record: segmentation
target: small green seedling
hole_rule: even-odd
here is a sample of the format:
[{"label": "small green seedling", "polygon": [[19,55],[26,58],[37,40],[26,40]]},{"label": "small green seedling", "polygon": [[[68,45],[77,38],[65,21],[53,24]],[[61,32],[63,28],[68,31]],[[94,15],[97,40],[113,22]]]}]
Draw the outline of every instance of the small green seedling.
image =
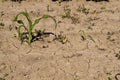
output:
[{"label": "small green seedling", "polygon": [[56,40],[62,43],[63,44],[67,43],[68,42],[69,42],[66,36],[61,33],[57,35],[56,35],[54,39],[55,40]]},{"label": "small green seedling", "polygon": [[[20,26],[16,27],[16,30],[18,34],[18,36],[22,44],[24,41],[27,42],[30,46],[31,42],[32,42],[37,39],[41,37],[40,36],[44,34],[45,32],[41,30],[34,30],[34,27],[41,21],[39,20],[51,18],[55,23],[55,29],[57,27],[57,23],[54,17],[53,17],[49,15],[44,15],[41,17],[37,19],[34,19],[36,20],[32,22],[32,21],[27,11],[23,11],[25,12],[21,12],[16,15],[14,19],[14,21],[18,23],[19,25]],[[22,15],[26,18],[28,22],[28,26],[25,26],[25,24],[23,20],[19,19],[19,16]],[[22,27],[24,30],[25,31],[21,31]]]},{"label": "small green seedling", "polygon": [[82,35],[81,36],[83,40],[86,40],[87,39],[87,35],[86,35],[85,31],[82,30]]},{"label": "small green seedling", "polygon": [[82,39],[83,41],[86,40],[88,39],[86,38],[88,38],[94,42],[95,44],[95,41],[91,35],[87,35],[87,34],[84,30],[80,30]]}]

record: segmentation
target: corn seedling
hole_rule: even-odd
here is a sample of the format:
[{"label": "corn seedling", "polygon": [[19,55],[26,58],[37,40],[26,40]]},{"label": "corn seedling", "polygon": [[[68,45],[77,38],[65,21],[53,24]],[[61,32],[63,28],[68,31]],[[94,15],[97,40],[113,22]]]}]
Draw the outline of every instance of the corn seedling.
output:
[{"label": "corn seedling", "polygon": [[[44,33],[45,35],[45,30],[41,31],[43,30],[34,30],[34,27],[41,21],[39,20],[51,18],[55,23],[55,29],[57,27],[57,23],[54,17],[53,17],[49,15],[44,15],[41,17],[37,19],[36,18],[34,22],[33,23],[27,11],[23,11],[25,12],[21,12],[16,15],[14,19],[14,21],[18,23],[19,25],[20,26],[16,27],[16,30],[18,34],[18,37],[20,40],[22,44],[24,41],[28,43],[30,46],[31,42],[33,42],[35,40],[39,39],[41,35],[42,36]],[[22,15],[27,19],[28,23],[28,27],[26,26],[25,25],[24,21],[19,19],[19,16]],[[21,31],[22,27],[24,30],[25,31]],[[50,33],[48,34],[52,34],[54,33]]]}]

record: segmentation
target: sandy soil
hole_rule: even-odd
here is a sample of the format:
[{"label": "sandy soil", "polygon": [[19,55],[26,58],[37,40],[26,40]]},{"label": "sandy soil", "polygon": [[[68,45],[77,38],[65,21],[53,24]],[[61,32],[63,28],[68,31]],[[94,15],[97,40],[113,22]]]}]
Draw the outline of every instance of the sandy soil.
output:
[{"label": "sandy soil", "polygon": [[[29,1],[23,1],[22,3],[14,2],[10,1],[0,2],[0,23],[5,24],[0,26],[0,80],[116,80],[120,80],[120,76],[116,74],[120,73],[120,0],[110,0],[110,2],[100,2],[96,3],[91,1],[87,2],[84,0],[75,0],[68,2],[64,2],[60,3],[56,2],[53,2],[49,0],[33,0]],[[30,48],[26,43],[21,44],[17,37],[16,38],[17,34],[15,28],[15,23],[13,22],[14,16],[20,12],[27,10],[33,20],[45,14],[48,14],[55,17],[58,23],[57,29],[54,31],[54,23],[51,19],[41,21],[36,27],[40,29],[46,29],[47,31],[54,32],[57,34],[61,32],[66,36],[69,42],[63,44],[57,41],[52,41],[53,36],[50,36],[43,41],[37,41],[32,43]],[[61,18],[65,13],[64,8],[67,7],[71,12],[70,14],[73,18]],[[87,34],[86,40],[83,40],[81,36],[83,35],[82,30]],[[47,9],[49,5],[49,11]],[[88,37],[91,36],[92,38]]]}]

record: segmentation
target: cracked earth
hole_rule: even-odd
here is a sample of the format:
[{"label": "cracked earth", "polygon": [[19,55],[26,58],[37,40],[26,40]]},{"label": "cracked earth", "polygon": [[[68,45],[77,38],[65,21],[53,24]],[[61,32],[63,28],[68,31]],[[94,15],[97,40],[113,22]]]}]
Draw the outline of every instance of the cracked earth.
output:
[{"label": "cracked earth", "polygon": [[[103,1],[99,2],[80,0],[76,0],[65,2],[53,2],[49,0],[29,0],[27,1],[22,1],[21,3],[9,1],[0,2],[0,22],[4,24],[4,26],[0,25],[0,80],[120,80],[120,0],[111,0],[108,2]],[[60,33],[64,34],[69,42],[63,44],[57,41],[53,41],[53,36],[50,35],[49,37],[44,39],[44,41],[35,41],[29,46],[25,43],[21,44],[17,37],[16,38],[17,34],[15,29],[15,25],[13,21],[15,15],[22,11],[27,10],[33,20],[45,14],[48,14],[55,17],[57,21],[57,27],[55,31],[53,27],[54,25],[53,21],[49,20],[41,21],[36,27],[39,29],[45,29],[50,32]],[[61,18],[65,13],[64,9],[65,7],[70,10],[71,18]],[[83,32],[88,36],[84,39]]]}]

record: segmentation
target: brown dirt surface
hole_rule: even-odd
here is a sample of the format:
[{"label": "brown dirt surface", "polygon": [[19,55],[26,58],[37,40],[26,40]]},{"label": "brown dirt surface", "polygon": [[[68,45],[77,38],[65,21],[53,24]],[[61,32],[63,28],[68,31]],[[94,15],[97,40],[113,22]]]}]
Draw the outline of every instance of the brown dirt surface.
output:
[{"label": "brown dirt surface", "polygon": [[[0,80],[116,80],[120,80],[120,75],[116,75],[120,73],[120,0],[110,0],[109,2],[101,1],[103,2],[98,2],[82,0],[74,0],[66,2],[53,2],[50,0],[27,0],[20,3],[11,1],[7,1],[1,2],[0,0]],[[19,41],[17,33],[15,29],[16,23],[13,22],[14,16],[20,12],[27,10],[33,20],[40,17],[45,14],[50,14],[48,15],[54,16],[57,21],[57,27],[58,28],[54,29],[54,23],[51,19],[46,20],[42,20],[36,27],[38,29],[46,29],[46,31],[53,32],[56,34],[63,33],[61,34],[65,35],[68,41],[67,43],[63,44],[57,41],[53,41],[53,36],[51,35],[43,40],[33,42],[30,47],[25,41],[22,45],[20,41]],[[65,14],[65,8],[70,11],[70,18],[68,17],[62,18]]]}]

